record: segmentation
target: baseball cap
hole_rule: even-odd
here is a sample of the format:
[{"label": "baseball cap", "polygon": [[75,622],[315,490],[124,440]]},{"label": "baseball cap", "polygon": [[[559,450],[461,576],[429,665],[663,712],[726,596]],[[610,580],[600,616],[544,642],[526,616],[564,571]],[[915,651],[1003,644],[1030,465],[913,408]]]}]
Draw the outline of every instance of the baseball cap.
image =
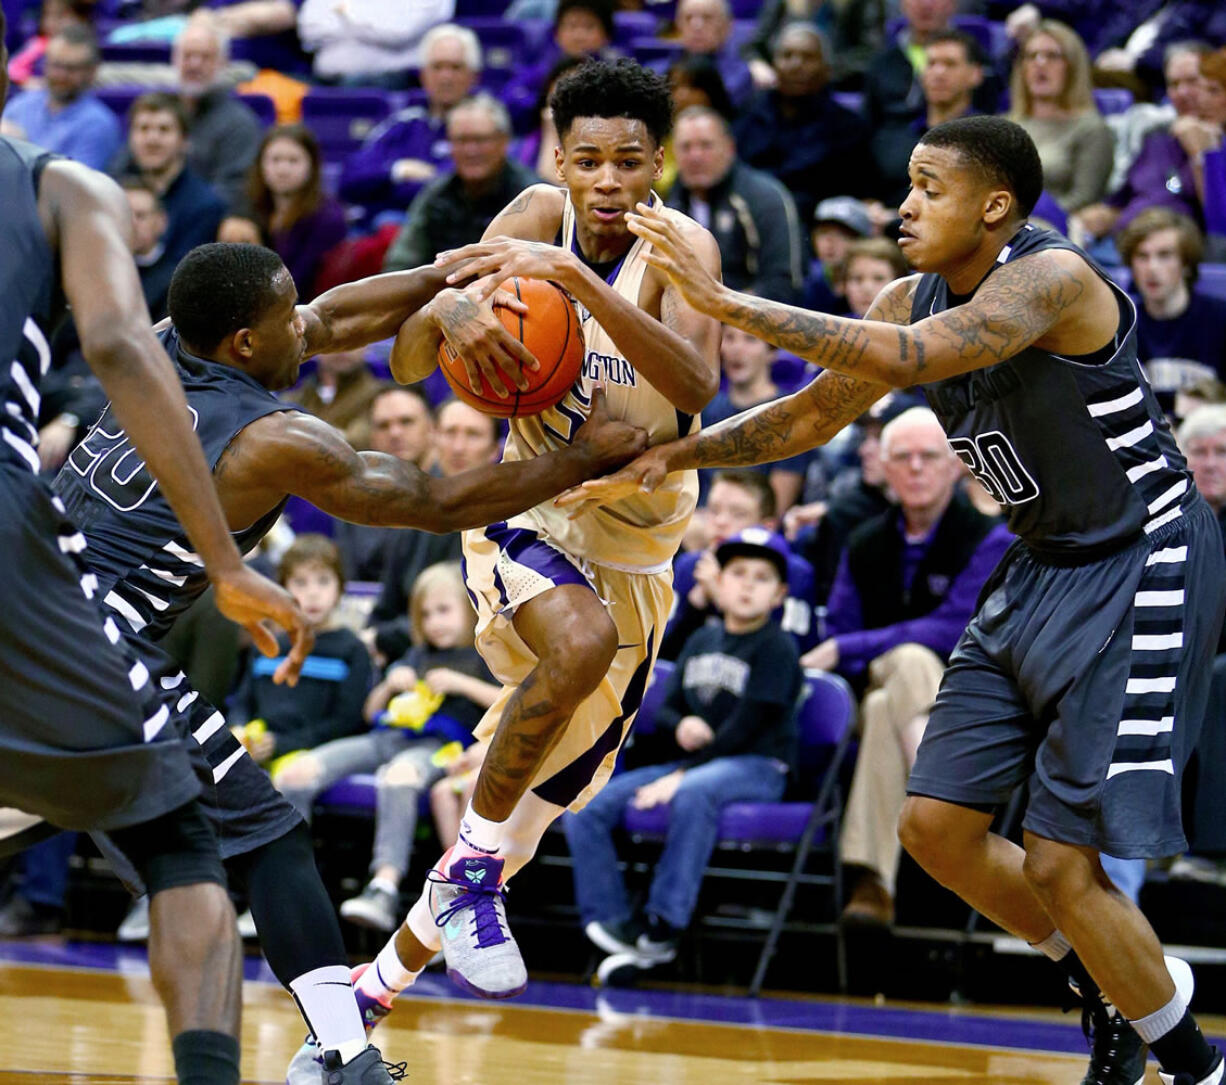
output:
[{"label": "baseball cap", "polygon": [[792,552],[783,536],[762,527],[749,527],[718,544],[715,553],[716,559],[722,568],[734,557],[742,556],[766,559],[774,565],[782,581],[787,582],[788,562]]},{"label": "baseball cap", "polygon": [[850,196],[828,197],[818,203],[814,215],[813,226],[825,223],[834,223],[842,225],[860,237],[869,237],[872,231],[870,219],[866,205],[862,201]]}]

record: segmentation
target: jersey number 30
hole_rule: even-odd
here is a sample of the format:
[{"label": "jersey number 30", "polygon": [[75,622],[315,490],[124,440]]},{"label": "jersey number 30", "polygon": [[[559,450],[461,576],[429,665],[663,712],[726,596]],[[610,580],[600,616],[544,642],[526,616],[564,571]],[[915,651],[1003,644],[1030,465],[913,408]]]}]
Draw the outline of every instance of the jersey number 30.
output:
[{"label": "jersey number 30", "polygon": [[[68,462],[76,473],[86,480],[94,492],[120,512],[129,512],[141,506],[153,492],[156,482],[130,441],[114,418],[109,405],[99,421],[69,456]],[[198,413],[189,406],[193,430],[197,427]]]},{"label": "jersey number 30", "polygon": [[1020,505],[1039,496],[1039,488],[1022,463],[1007,437],[999,431],[990,431],[973,437],[957,437],[948,439],[950,446],[992,498],[1002,505]]}]

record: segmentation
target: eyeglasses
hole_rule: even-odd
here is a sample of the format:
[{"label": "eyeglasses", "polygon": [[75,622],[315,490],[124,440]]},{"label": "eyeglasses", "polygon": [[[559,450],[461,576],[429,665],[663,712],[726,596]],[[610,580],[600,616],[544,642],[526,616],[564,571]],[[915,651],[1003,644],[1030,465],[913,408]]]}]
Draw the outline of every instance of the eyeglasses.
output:
[{"label": "eyeglasses", "polygon": [[1022,54],[1024,62],[1045,61],[1056,62],[1063,61],[1065,58],[1062,51],[1053,49],[1038,49],[1031,51],[1027,51]]},{"label": "eyeglasses", "polygon": [[898,450],[889,454],[887,458],[891,463],[900,464],[909,464],[917,458],[922,466],[928,466],[946,459],[950,453],[943,450],[922,450],[908,451]]}]

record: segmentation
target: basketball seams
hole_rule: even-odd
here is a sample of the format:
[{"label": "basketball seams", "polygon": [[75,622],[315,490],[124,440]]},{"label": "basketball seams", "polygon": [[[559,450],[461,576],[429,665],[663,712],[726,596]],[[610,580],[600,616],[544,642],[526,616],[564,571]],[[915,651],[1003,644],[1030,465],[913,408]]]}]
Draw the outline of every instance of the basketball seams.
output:
[{"label": "basketball seams", "polygon": [[[540,380],[543,385],[549,383],[560,367],[566,355],[569,346],[574,314],[570,301],[560,287],[550,281],[545,280],[556,293],[556,299],[560,301],[566,316],[566,332],[562,338],[557,357],[551,368]],[[565,395],[565,390],[560,397],[552,403],[546,404],[543,410],[556,405]]]}]

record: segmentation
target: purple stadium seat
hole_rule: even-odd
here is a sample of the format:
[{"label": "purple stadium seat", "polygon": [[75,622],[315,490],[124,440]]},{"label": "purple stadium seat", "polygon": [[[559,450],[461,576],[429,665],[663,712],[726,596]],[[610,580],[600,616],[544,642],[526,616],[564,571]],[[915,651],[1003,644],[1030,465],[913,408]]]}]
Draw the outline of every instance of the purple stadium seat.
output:
[{"label": "purple stadium seat", "polygon": [[507,22],[498,17],[490,18],[466,18],[458,21],[474,31],[481,43],[485,67],[511,69],[541,46],[543,40],[541,23]]},{"label": "purple stadium seat", "polygon": [[132,103],[149,88],[137,86],[109,86],[95,88],[94,92],[100,100],[110,108],[118,116],[121,121],[125,120]]},{"label": "purple stadium seat", "polygon": [[125,43],[102,43],[100,49],[102,62],[125,63],[169,64],[171,59],[171,46],[169,42],[149,41],[138,41]]},{"label": "purple stadium seat", "polygon": [[683,51],[680,43],[676,41],[662,41],[655,38],[635,38],[628,44],[633,58],[645,67],[657,62],[670,62],[681,55]]},{"label": "purple stadium seat", "polygon": [[647,11],[616,11],[614,15],[614,44],[624,49],[628,49],[634,40],[640,38],[654,38],[659,26],[657,15]]},{"label": "purple stadium seat", "polygon": [[464,22],[476,18],[501,18],[509,4],[509,0],[456,0],[454,15],[455,21]]},{"label": "purple stadium seat", "polygon": [[334,158],[345,155],[357,149],[372,129],[403,105],[402,98],[395,93],[376,89],[337,88],[315,87],[303,98],[303,122],[316,134],[325,158]]},{"label": "purple stadium seat", "polygon": [[737,20],[756,20],[762,5],[762,0],[730,0],[730,6],[733,18]]},{"label": "purple stadium seat", "polygon": [[240,99],[252,109],[262,125],[267,127],[277,124],[276,108],[272,98],[265,94],[259,93],[239,94]]},{"label": "purple stadium seat", "polygon": [[863,113],[864,101],[864,93],[853,91],[837,91],[831,93],[835,102],[847,109],[858,114]]},{"label": "purple stadium seat", "polygon": [[[955,28],[973,37],[987,56],[992,57],[1000,55],[1002,47],[1007,50],[1008,40],[1001,23],[997,23],[981,15],[964,14],[953,17],[952,24]],[[901,18],[893,18],[886,24],[886,39],[893,41],[905,26],[905,20]]]},{"label": "purple stadium seat", "polygon": [[1200,292],[1226,300],[1226,264],[1211,264],[1207,263],[1201,265],[1196,287]]},{"label": "purple stadium seat", "polygon": [[[797,715],[799,742],[797,779],[801,790],[814,797],[809,802],[731,803],[721,810],[719,848],[726,850],[795,850],[792,872],[782,879],[784,886],[767,941],[761,952],[749,992],[757,995],[800,884],[831,885],[836,903],[841,898],[841,871],[835,855],[841,816],[840,775],[851,741],[857,705],[851,689],[840,676],[811,670],[806,673],[806,695]],[[668,828],[669,808],[656,807],[645,810],[627,808],[622,824],[633,839],[662,839]],[[815,848],[831,856],[831,874],[806,873],[807,862]],[[721,868],[714,872],[725,878],[763,879],[763,872]],[[845,955],[840,934],[837,946],[841,988],[845,985]],[[648,707],[650,687],[639,718]]]},{"label": "purple stadium seat", "polygon": [[1133,92],[1125,88],[1094,88],[1093,93],[1095,102],[1101,114],[1107,115],[1123,113],[1134,104],[1134,97]]}]

